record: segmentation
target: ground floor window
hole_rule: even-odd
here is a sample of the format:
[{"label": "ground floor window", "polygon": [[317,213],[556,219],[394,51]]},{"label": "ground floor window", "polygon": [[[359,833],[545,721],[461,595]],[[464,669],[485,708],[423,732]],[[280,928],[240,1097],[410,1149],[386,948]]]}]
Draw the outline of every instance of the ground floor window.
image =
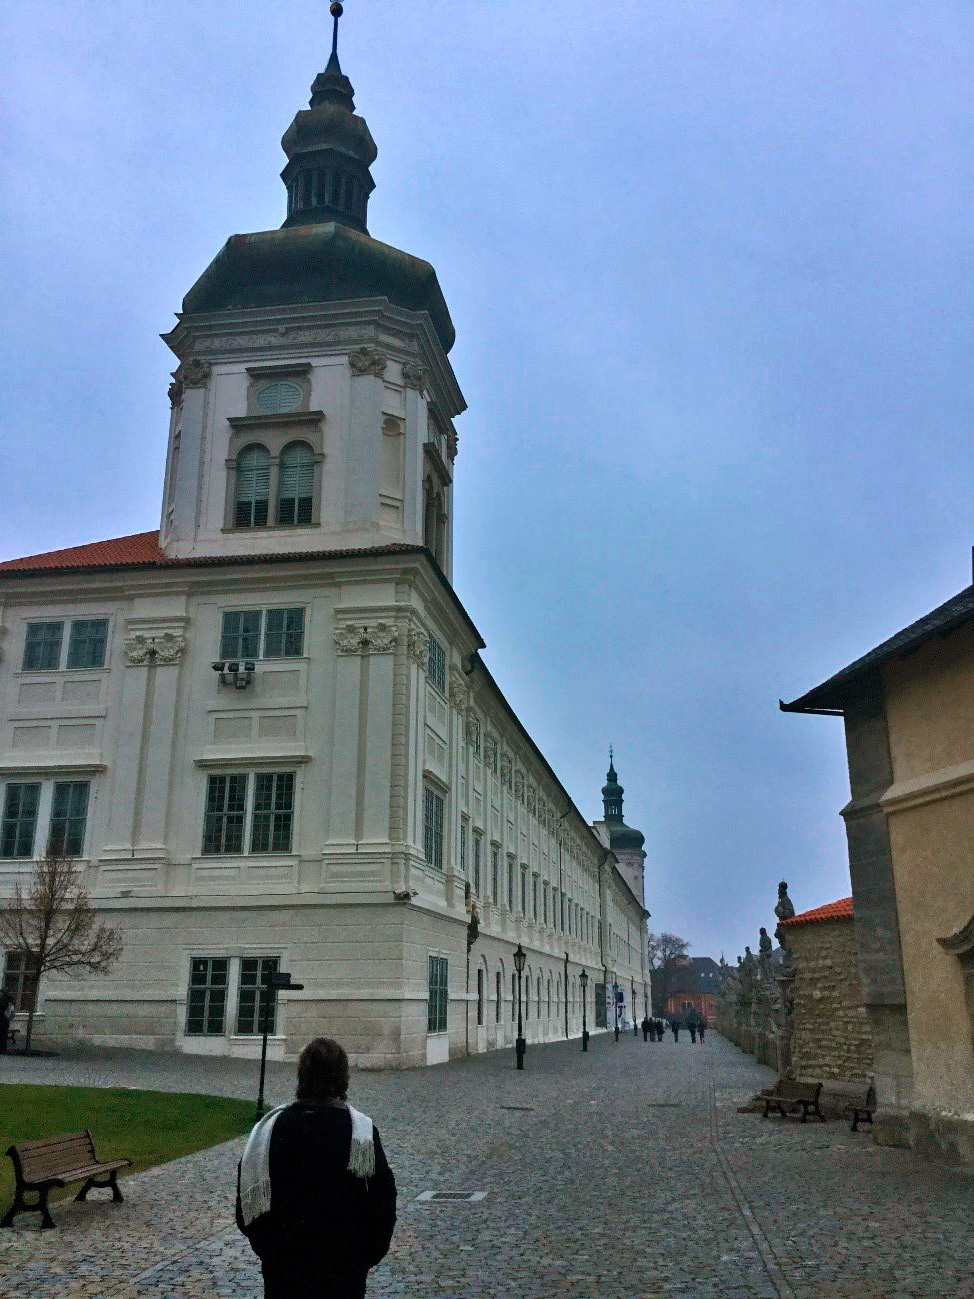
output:
[{"label": "ground floor window", "polygon": [[478,968],[477,973],[477,1022],[478,1026],[483,1026],[485,1021],[484,1007],[485,999],[484,972],[483,968]]},{"label": "ground floor window", "polygon": [[229,960],[225,958],[192,958],[190,970],[190,984],[188,993],[186,1031],[187,1035],[202,1036],[222,1035],[224,1031],[229,971]]},{"label": "ground floor window", "polygon": [[263,1018],[266,1001],[267,1029],[270,1034],[276,1033],[277,994],[272,992],[268,998],[265,982],[268,974],[279,971],[280,961],[278,957],[242,958],[240,964],[240,977],[236,1031],[238,1035],[262,1034],[264,1027]]},{"label": "ground floor window", "polygon": [[[203,1037],[224,1036],[229,1028],[239,1036],[255,1036],[263,1032],[262,1017],[267,996],[265,984],[268,973],[277,973],[280,968],[280,956],[243,956],[238,957],[192,957],[190,961],[189,986],[187,994],[186,1035]],[[272,993],[266,1003],[268,1032],[273,1035],[279,1031],[277,993]]]},{"label": "ground floor window", "polygon": [[13,999],[14,1008],[18,1012],[28,1013],[36,1008],[36,997],[38,980],[29,957],[23,952],[8,952],[5,957],[3,975],[3,986]]},{"label": "ground floor window", "polygon": [[496,973],[496,995],[495,1018],[495,1023],[500,1024],[501,1020],[502,988],[502,976],[499,970]]},{"label": "ground floor window", "polygon": [[429,956],[428,1025],[428,1033],[442,1033],[447,1031],[448,985],[448,961],[445,957]]}]

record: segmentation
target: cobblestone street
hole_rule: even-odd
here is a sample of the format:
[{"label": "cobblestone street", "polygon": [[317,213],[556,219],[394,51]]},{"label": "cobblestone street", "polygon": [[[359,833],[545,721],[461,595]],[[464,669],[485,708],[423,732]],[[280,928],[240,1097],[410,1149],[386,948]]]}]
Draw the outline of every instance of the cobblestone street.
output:
[{"label": "cobblestone street", "polygon": [[[529,1048],[524,1074],[517,1074],[509,1051],[411,1073],[356,1074],[350,1099],[376,1118],[400,1187],[399,1223],[391,1254],[369,1283],[371,1296],[632,1299],[644,1296],[900,1299],[923,1296],[973,1297],[974,1179],[917,1161],[909,1152],[882,1149],[841,1123],[799,1125],[738,1114],[735,1107],[772,1075],[716,1035],[700,1045],[646,1044],[630,1036],[593,1038],[587,1057],[576,1042]],[[0,1294],[38,1299],[200,1299],[261,1296],[259,1268],[232,1222],[235,1165],[244,1142],[238,1140],[123,1181],[125,1205],[58,1203],[56,1232],[39,1233],[36,1217],[19,1218],[16,1230],[0,1234]],[[0,1080],[128,1086],[249,1096],[257,1074],[254,1063],[135,1052],[82,1052],[60,1059],[5,1058]],[[415,1198],[426,1190],[487,1192],[479,1203],[420,1203]],[[270,1098],[286,1100],[293,1086],[293,1066],[270,1066]]]}]

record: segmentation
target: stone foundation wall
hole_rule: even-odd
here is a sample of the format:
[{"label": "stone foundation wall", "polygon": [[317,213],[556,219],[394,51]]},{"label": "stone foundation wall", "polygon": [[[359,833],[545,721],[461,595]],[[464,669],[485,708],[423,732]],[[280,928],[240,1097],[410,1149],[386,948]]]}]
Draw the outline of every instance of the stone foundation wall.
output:
[{"label": "stone foundation wall", "polygon": [[803,1078],[854,1080],[866,1079],[873,1070],[873,1046],[869,1023],[863,1003],[854,920],[847,918],[796,925],[788,930],[795,970],[793,1059],[796,1075]]}]

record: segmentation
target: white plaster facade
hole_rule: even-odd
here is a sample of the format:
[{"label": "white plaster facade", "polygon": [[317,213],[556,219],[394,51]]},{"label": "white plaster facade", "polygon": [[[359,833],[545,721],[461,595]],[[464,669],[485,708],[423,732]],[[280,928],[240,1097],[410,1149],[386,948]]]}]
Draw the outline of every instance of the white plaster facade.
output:
[{"label": "white plaster facade", "polygon": [[[335,1034],[357,1063],[373,1067],[419,1065],[510,1044],[514,1038],[513,951],[520,942],[527,953],[524,990],[528,1041],[581,1033],[580,971],[589,971],[588,1024],[596,1028],[596,985],[609,975],[648,1004],[644,906],[513,714],[479,656],[484,644],[452,588],[452,478],[462,394],[429,316],[376,299],[183,315],[166,340],[177,355],[159,547],[82,548],[74,556],[0,567],[0,811],[10,813],[9,785],[38,789],[30,852],[0,856],[0,889],[6,892],[45,848],[57,787],[88,784],[88,802],[78,856],[98,909],[124,940],[122,960],[110,976],[42,984],[39,1025],[47,1039],[251,1055],[260,1048],[253,1025],[241,1023],[244,986],[258,958],[275,958],[305,989],[281,997],[270,1054],[292,1057],[314,1033]],[[62,624],[65,644],[80,620],[108,624],[103,666],[70,667],[65,653],[40,668],[25,653],[31,624]],[[267,449],[270,469],[268,518],[258,526],[236,527],[238,457],[256,443]],[[298,439],[313,462],[313,500],[300,523],[275,522],[284,448]],[[246,777],[238,851],[205,849],[211,799],[221,777]],[[265,633],[250,653],[226,653],[224,613],[260,612]],[[287,656],[267,654],[268,611],[301,611],[302,639]],[[282,841],[257,845],[257,785],[290,805],[273,824]],[[432,958],[446,958],[446,1024],[431,1007]],[[204,1031],[199,1031],[200,993],[188,1007],[191,963],[208,964]],[[429,838],[441,799],[442,849]],[[468,925],[475,905],[480,931],[468,954]]]}]

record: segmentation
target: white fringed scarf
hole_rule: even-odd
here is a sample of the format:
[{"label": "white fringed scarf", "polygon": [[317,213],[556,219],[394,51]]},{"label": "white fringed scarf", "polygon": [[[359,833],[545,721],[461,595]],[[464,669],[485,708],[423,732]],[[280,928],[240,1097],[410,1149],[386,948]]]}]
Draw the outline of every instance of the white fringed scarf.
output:
[{"label": "white fringed scarf", "polygon": [[[270,1144],[274,1123],[286,1107],[282,1105],[263,1116],[252,1130],[240,1164],[240,1194],[241,1210],[244,1226],[248,1227],[257,1218],[271,1209],[271,1187],[269,1165]],[[375,1154],[373,1122],[368,1116],[345,1104],[352,1121],[351,1146],[347,1170],[356,1177],[367,1179],[375,1175]]]}]

